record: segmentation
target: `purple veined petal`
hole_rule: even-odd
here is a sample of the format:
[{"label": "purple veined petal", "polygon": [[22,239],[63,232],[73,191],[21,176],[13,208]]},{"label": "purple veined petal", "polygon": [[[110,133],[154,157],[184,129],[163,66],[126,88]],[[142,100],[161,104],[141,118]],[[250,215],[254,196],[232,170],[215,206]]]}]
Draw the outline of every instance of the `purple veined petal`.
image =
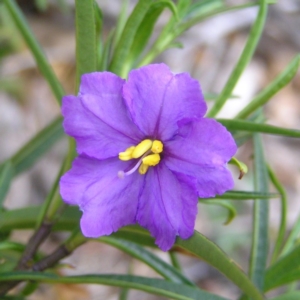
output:
[{"label": "purple veined petal", "polygon": [[162,250],[166,251],[170,249],[174,243],[177,235],[185,239],[189,237],[193,234],[195,220],[197,212],[197,193],[194,179],[182,174],[178,174],[170,171],[162,162],[158,165],[149,169],[146,175],[145,184],[144,188],[140,197],[137,215],[136,219],[139,224],[149,230],[151,234],[156,239],[156,243]]},{"label": "purple veined petal", "polygon": [[79,95],[85,95],[85,94],[98,96],[107,94],[108,96],[112,95],[114,97],[116,93],[119,97],[120,90],[125,82],[125,80],[110,72],[105,71],[103,72],[95,72],[84,74],[81,77],[80,85],[79,90]]},{"label": "purple veined petal", "polygon": [[140,142],[143,136],[139,130],[129,117],[127,109],[122,98],[121,92],[124,80],[111,73],[106,72],[102,73],[95,73],[87,74],[82,76],[82,90],[79,97],[71,96],[67,96],[63,97],[62,112],[64,119],[63,125],[66,133],[75,138],[77,145],[77,150],[79,154],[83,154],[100,159],[104,159],[118,155],[118,153],[135,144]]},{"label": "purple veined petal", "polygon": [[83,212],[81,220],[81,230],[86,237],[97,237],[110,234],[123,226],[135,223],[135,219],[138,203],[138,197],[142,189],[144,177],[136,173],[121,179],[117,175],[119,170],[121,170],[129,164],[129,162],[122,162],[117,158],[113,158],[105,160],[99,160],[88,157],[80,156],[73,162],[72,168],[60,179],[60,192],[64,201],[69,204],[78,205]]},{"label": "purple veined petal", "polygon": [[130,72],[128,80],[125,84],[123,90],[124,99],[131,114],[132,119],[143,132],[144,134],[157,139],[167,140],[173,136],[176,132],[178,127],[177,122],[183,119],[188,119],[192,120],[201,118],[205,113],[207,108],[198,82],[190,77],[188,73],[173,74],[165,64],[152,64]]},{"label": "purple veined petal", "polygon": [[168,168],[174,171],[182,173],[197,178],[197,183],[198,195],[203,198],[208,197],[212,197],[218,194],[222,194],[226,191],[233,188],[234,184],[231,173],[227,168],[226,164],[235,153],[237,149],[235,142],[231,135],[223,125],[212,119],[203,118],[201,120],[185,124],[180,127],[178,134],[174,139],[166,142],[164,146],[165,152],[164,161]]}]

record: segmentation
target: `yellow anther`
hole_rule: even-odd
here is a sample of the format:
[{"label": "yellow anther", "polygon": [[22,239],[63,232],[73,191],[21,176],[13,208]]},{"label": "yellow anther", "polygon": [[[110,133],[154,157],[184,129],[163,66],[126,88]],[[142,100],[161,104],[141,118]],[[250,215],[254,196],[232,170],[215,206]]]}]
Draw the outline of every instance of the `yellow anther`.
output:
[{"label": "yellow anther", "polygon": [[136,147],[132,146],[128,148],[123,152],[120,152],[119,155],[119,159],[123,161],[127,161],[133,158],[132,155],[133,152],[135,148]]},{"label": "yellow anther", "polygon": [[158,154],[151,154],[147,156],[142,159],[143,164],[150,166],[154,166],[158,164],[160,160],[160,155]]},{"label": "yellow anther", "polygon": [[138,158],[142,156],[144,154],[149,150],[150,150],[152,145],[152,141],[148,139],[146,139],[139,143],[134,149],[131,155],[132,155],[132,158]]},{"label": "yellow anther", "polygon": [[144,175],[147,171],[149,167],[150,166],[143,163],[139,166],[139,169],[138,170],[141,175]]},{"label": "yellow anther", "polygon": [[161,153],[163,150],[163,144],[162,142],[158,140],[154,140],[152,145],[151,150],[154,153]]}]

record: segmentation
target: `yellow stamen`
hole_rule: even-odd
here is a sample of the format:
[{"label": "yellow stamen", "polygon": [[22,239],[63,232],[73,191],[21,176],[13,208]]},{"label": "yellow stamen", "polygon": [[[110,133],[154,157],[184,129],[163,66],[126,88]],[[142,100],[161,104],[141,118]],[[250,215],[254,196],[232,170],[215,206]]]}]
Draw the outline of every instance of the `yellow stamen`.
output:
[{"label": "yellow stamen", "polygon": [[149,165],[147,165],[143,163],[142,163],[139,168],[138,170],[141,175],[143,175],[148,171]]},{"label": "yellow stamen", "polygon": [[158,140],[154,140],[152,145],[151,150],[154,153],[161,153],[163,150],[163,144],[162,142]]},{"label": "yellow stamen", "polygon": [[132,158],[138,158],[142,156],[144,154],[149,150],[150,150],[152,145],[152,141],[148,139],[146,139],[139,143],[134,149],[131,155],[132,155]]},{"label": "yellow stamen", "polygon": [[156,166],[160,161],[160,154],[163,150],[163,143],[157,139],[153,141],[149,139],[145,139],[136,146],[132,146],[128,148],[123,152],[119,152],[119,159],[123,161],[127,161],[132,159],[135,160],[135,165],[129,170],[124,171],[120,170],[118,173],[118,177],[122,179],[129,175],[133,174],[137,170],[142,175],[146,174],[150,166]]},{"label": "yellow stamen", "polygon": [[158,154],[151,154],[147,156],[142,159],[143,164],[150,166],[154,166],[158,164],[160,160],[160,155]]},{"label": "yellow stamen", "polygon": [[135,148],[136,147],[132,146],[128,148],[123,152],[120,152],[119,155],[119,159],[123,161],[127,161],[133,158],[132,155],[133,152]]}]

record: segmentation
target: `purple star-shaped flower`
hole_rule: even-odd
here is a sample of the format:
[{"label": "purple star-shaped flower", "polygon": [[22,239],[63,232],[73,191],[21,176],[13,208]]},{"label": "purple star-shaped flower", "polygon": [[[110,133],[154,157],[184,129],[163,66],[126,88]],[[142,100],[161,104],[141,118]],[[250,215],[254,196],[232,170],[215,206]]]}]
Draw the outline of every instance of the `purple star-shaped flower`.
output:
[{"label": "purple star-shaped flower", "polygon": [[75,138],[79,155],[75,160],[71,169],[60,179],[60,191],[63,199],[66,203],[79,206],[83,213],[81,220],[81,230],[86,237],[97,237],[110,234],[123,226],[137,223],[148,229],[155,238],[158,246],[165,251],[171,248],[177,235],[184,239],[192,236],[197,212],[197,197],[212,197],[233,188],[233,179],[225,164],[236,152],[236,145],[230,133],[220,124],[213,119],[203,118],[207,108],[198,82],[190,77],[187,73],[173,74],[165,64],[153,64],[131,71],[127,82],[110,72],[97,72],[83,75],[78,96],[65,96],[63,100],[62,113],[64,117],[63,125],[66,133]]}]

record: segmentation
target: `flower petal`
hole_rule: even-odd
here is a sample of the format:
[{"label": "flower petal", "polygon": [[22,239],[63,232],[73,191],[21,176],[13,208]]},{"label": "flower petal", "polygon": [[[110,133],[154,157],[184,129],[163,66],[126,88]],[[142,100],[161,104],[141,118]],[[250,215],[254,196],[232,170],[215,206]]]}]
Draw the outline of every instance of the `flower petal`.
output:
[{"label": "flower petal", "polygon": [[79,156],[73,163],[72,169],[65,174],[61,179],[60,184],[60,189],[61,195],[65,202],[79,206],[83,213],[81,220],[81,228],[84,235],[88,237],[98,237],[104,235],[108,235],[117,230],[121,227],[130,224],[134,225],[138,202],[138,197],[142,188],[144,178],[137,173],[121,179],[117,176],[118,171],[122,169],[130,163],[123,162],[116,158],[104,160],[99,160],[83,156]]},{"label": "flower petal", "polygon": [[212,119],[203,118],[201,120],[182,125],[179,130],[178,134],[174,139],[165,143],[165,152],[164,161],[171,170],[197,178],[197,183],[198,195],[201,197],[212,197],[217,194],[221,194],[228,190],[233,188],[234,184],[230,171],[226,169],[226,164],[235,153],[237,149],[235,142],[231,135],[224,126]]},{"label": "flower petal", "polygon": [[145,176],[145,185],[140,197],[136,221],[142,226],[147,228],[156,239],[156,243],[162,250],[166,251],[170,249],[174,243],[177,235],[185,239],[189,237],[193,234],[194,225],[197,212],[197,196],[195,183],[194,179],[184,175],[171,172],[162,162],[155,167],[150,168]]},{"label": "flower petal", "polygon": [[178,127],[177,122],[183,119],[197,119],[203,117],[206,111],[206,104],[203,98],[198,81],[191,78],[188,73],[173,74],[165,64],[152,64],[130,72],[128,80],[124,85],[123,92],[124,98],[133,120],[142,131],[147,135],[153,138],[166,140],[172,137],[176,132]]},{"label": "flower petal", "polygon": [[138,129],[129,117],[127,109],[122,98],[121,92],[124,82],[124,80],[109,72],[91,73],[82,76],[82,83],[79,97],[71,96],[67,96],[63,97],[62,113],[64,117],[63,125],[66,133],[75,138],[77,145],[77,150],[79,154],[85,154],[99,159],[103,159],[115,156],[120,152],[133,145],[139,142],[143,137]]}]

